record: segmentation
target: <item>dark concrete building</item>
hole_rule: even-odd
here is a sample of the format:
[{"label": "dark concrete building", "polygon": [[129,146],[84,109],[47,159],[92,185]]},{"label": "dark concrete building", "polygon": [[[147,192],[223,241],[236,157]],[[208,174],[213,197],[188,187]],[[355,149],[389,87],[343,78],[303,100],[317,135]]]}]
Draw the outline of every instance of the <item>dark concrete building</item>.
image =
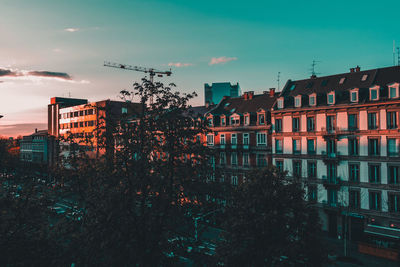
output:
[{"label": "dark concrete building", "polygon": [[219,83],[213,83],[210,85],[206,83],[204,86],[205,101],[205,105],[210,104],[217,104],[222,100],[224,96],[235,97],[237,97],[241,95],[241,90],[239,84],[239,83],[233,85],[229,82],[221,82]]}]

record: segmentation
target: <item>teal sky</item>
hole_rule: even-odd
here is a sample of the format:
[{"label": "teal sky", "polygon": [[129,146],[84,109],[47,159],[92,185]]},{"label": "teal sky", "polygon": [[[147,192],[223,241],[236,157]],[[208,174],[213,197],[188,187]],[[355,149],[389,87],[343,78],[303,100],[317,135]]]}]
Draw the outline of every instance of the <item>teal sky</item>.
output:
[{"label": "teal sky", "polygon": [[[302,79],[309,76],[312,60],[319,60],[315,70],[323,76],[347,71],[359,64],[363,70],[393,65],[393,39],[400,46],[400,29],[398,19],[400,1],[191,1],[164,1],[148,0],[144,1],[58,0],[0,0],[0,68],[19,73],[16,77],[0,76],[0,114],[6,116],[0,120],[0,135],[13,136],[33,132],[34,128],[46,129],[47,119],[46,107],[52,96],[70,96],[95,101],[105,99],[117,99],[120,90],[131,88],[131,84],[143,77],[142,73],[102,67],[104,60],[165,70],[171,67],[173,72],[172,77],[161,79],[166,83],[175,82],[182,92],[196,91],[199,95],[192,105],[202,105],[204,83],[228,81],[234,83],[239,82],[243,91],[252,90],[259,92],[277,86],[277,73],[281,71],[281,88],[287,79]],[[67,73],[72,79],[26,75],[30,71],[46,71]]]}]

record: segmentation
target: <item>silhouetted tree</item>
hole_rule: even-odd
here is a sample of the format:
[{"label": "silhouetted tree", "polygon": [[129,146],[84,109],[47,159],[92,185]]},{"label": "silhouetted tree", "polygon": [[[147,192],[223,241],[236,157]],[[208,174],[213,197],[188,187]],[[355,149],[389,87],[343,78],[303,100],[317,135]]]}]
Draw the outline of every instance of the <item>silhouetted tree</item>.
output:
[{"label": "silhouetted tree", "polygon": [[288,180],[283,173],[278,172],[276,168],[255,170],[246,175],[246,182],[233,189],[231,197],[228,199],[225,214],[224,235],[218,249],[218,260],[228,266],[320,266],[326,258],[326,254],[320,240],[320,226],[317,211],[304,200],[304,193],[301,183],[295,180]]}]

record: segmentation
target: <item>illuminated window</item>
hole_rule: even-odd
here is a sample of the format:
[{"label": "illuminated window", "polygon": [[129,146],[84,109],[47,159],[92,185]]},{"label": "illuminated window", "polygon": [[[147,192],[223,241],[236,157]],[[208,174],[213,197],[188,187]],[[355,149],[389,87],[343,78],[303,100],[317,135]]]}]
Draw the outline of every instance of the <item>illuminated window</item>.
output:
[{"label": "illuminated window", "polygon": [[344,83],[346,78],[344,77],[342,77],[339,82],[339,84],[343,84]]},{"label": "illuminated window", "polygon": [[361,81],[366,81],[368,77],[368,74],[364,74],[361,79]]}]

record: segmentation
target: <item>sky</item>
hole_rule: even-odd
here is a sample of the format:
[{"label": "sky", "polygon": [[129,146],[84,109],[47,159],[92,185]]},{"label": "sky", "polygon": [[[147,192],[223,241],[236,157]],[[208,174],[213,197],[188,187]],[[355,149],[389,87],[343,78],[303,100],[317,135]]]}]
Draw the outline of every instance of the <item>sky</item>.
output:
[{"label": "sky", "polygon": [[204,83],[221,82],[239,82],[242,91],[251,91],[261,92],[278,86],[277,77],[280,71],[280,89],[288,79],[295,80],[309,78],[312,61],[317,60],[315,70],[318,76],[347,72],[350,68],[358,65],[364,70],[393,65],[393,41],[400,47],[400,29],[397,17],[400,1],[268,1],[237,1],[137,0],[104,1],[100,0],[0,0],[0,116],[0,136],[13,136],[31,134],[35,128],[47,130],[47,105],[53,96],[83,98],[93,101],[108,99],[119,100],[119,91],[132,88],[132,84],[143,77],[144,73],[104,67],[102,62],[106,61],[165,70],[173,69],[171,77],[159,78],[163,83],[177,83],[177,90],[188,93],[195,91],[199,96],[190,103],[195,106],[204,104]]}]

